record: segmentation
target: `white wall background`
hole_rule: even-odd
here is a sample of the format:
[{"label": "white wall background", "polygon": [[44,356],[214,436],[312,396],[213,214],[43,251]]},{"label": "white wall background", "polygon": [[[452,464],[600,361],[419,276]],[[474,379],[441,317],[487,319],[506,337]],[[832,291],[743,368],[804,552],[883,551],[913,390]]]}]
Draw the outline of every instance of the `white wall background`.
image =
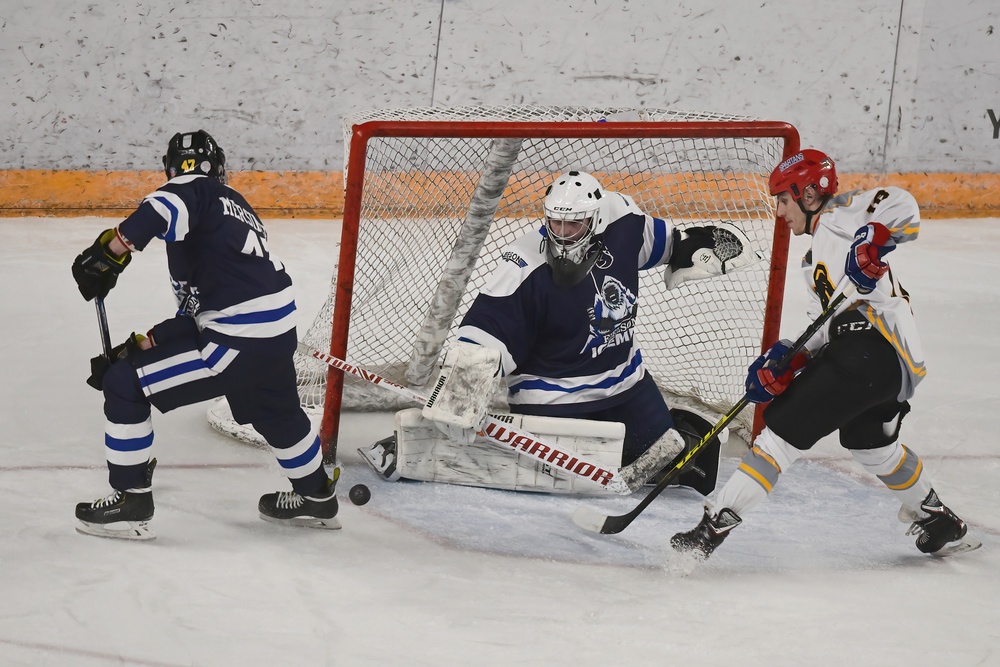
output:
[{"label": "white wall background", "polygon": [[5,81],[0,114],[0,168],[111,169],[156,169],[167,140],[175,131],[205,128],[225,146],[233,168],[243,170],[340,170],[342,163],[341,117],[353,111],[381,107],[481,104],[543,104],[636,106],[729,112],[792,122],[801,132],[803,143],[830,151],[843,171],[900,172],[996,172],[1000,166],[1000,130],[988,111],[1000,115],[1000,0],[839,0],[835,2],[716,0],[506,0],[500,3],[471,0],[234,0],[156,2],[148,0],[0,0],[0,73]]}]

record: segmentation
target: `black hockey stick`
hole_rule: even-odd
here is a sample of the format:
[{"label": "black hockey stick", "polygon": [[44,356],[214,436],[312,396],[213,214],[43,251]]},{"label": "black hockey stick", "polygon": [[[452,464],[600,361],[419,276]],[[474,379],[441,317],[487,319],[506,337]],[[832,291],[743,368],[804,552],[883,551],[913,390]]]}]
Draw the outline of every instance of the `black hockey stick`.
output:
[{"label": "black hockey stick", "polygon": [[95,299],[95,303],[104,355],[109,362],[111,361],[111,346],[109,329],[104,301],[104,297],[98,296]]},{"label": "black hockey stick", "polygon": [[[604,534],[617,534],[624,530],[684,469],[705,447],[724,428],[749,404],[748,394],[744,395],[701,439],[664,476],[637,506],[626,514],[614,516],[605,515],[587,507],[578,507],[571,517],[576,525],[588,531]],[[787,367],[796,353],[821,329],[843,303],[855,293],[856,289],[853,283],[848,282],[847,287],[829,303],[827,307],[796,340],[779,360],[775,367],[777,374]]]}]

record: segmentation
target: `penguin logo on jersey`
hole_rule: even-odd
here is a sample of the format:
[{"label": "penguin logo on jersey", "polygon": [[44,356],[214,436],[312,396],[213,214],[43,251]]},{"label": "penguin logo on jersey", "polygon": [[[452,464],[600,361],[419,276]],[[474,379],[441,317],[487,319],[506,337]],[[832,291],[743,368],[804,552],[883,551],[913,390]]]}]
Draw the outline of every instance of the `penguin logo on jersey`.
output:
[{"label": "penguin logo on jersey", "polygon": [[582,352],[591,350],[591,356],[595,357],[606,349],[632,340],[637,306],[636,296],[619,280],[611,276],[605,276],[603,283],[598,289],[593,307],[588,309],[588,316],[590,320],[590,334]]}]

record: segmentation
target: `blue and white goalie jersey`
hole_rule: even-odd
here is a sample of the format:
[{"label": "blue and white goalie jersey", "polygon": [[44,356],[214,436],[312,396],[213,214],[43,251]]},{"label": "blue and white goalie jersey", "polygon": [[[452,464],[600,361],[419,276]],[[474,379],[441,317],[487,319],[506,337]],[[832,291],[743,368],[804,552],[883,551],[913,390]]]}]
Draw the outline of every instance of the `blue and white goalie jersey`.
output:
[{"label": "blue and white goalie jersey", "polygon": [[155,236],[165,240],[169,272],[180,311],[194,318],[200,330],[220,334],[232,344],[232,339],[260,339],[276,337],[294,328],[295,305],[291,281],[282,264],[269,252],[266,232],[259,218],[241,194],[211,178],[199,175],[185,175],[174,178],[146,197],[138,209],[118,226],[119,233],[132,250],[141,251]]},{"label": "blue and white goalie jersey", "polygon": [[624,393],[638,384],[645,374],[640,351],[633,338],[639,303],[639,271],[666,264],[672,251],[673,224],[644,214],[629,197],[609,191],[609,224],[604,232],[605,248],[595,267],[579,284],[568,288],[556,287],[546,262],[541,229],[532,231],[508,246],[502,254],[502,264],[496,268],[464,318],[458,332],[460,338],[501,350],[509,402],[515,411],[541,415],[568,416],[611,407],[628,398]]}]

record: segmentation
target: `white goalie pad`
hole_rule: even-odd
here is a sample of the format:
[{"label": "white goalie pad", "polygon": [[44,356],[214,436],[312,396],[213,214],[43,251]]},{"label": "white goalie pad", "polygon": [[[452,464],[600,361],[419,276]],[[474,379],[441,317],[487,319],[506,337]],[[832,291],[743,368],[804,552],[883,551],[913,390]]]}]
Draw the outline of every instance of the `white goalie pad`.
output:
[{"label": "white goalie pad", "polygon": [[423,409],[422,414],[427,419],[466,429],[479,429],[487,412],[490,400],[495,391],[501,371],[501,352],[493,348],[461,341],[457,341],[449,348],[433,391]]},{"label": "white goalie pad", "polygon": [[[401,477],[416,480],[520,491],[590,494],[601,493],[587,479],[569,474],[516,451],[498,447],[478,437],[472,444],[460,444],[446,438],[435,424],[422,416],[420,408],[398,411],[395,415],[397,448],[396,468]],[[625,431],[623,423],[507,414],[494,415],[498,420],[508,423],[515,429],[531,433],[613,470],[620,467]]]},{"label": "white goalie pad", "polygon": [[733,224],[726,222],[720,222],[710,227],[713,231],[714,247],[703,247],[696,250],[691,256],[692,266],[674,269],[668,264],[664,271],[664,279],[668,289],[674,289],[685,281],[710,278],[741,270],[758,263],[764,259],[763,254],[751,248],[751,242],[745,233]]}]

